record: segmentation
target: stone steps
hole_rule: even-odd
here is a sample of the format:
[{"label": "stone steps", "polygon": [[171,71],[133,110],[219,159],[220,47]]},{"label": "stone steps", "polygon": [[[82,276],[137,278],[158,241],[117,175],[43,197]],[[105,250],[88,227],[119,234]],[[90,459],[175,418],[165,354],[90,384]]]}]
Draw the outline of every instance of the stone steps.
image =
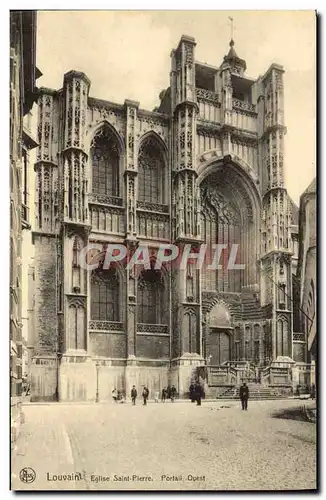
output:
[{"label": "stone steps", "polygon": [[[280,393],[275,389],[270,387],[262,386],[259,384],[248,384],[249,392],[249,400],[266,400],[287,399],[288,396]],[[226,390],[226,392],[221,394],[217,399],[231,399],[229,400],[239,399],[240,388],[239,386],[235,388],[230,388]]]}]

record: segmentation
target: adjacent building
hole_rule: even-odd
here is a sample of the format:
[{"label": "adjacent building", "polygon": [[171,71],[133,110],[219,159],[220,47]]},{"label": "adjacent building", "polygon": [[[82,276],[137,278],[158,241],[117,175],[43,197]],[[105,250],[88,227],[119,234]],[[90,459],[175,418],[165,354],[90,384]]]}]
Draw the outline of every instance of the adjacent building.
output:
[{"label": "adjacent building", "polygon": [[[255,79],[246,76],[246,62],[238,56],[232,39],[226,56],[217,67],[196,60],[196,42],[192,37],[183,36],[171,55],[170,86],[160,93],[160,105],[153,111],[142,109],[140,103],[126,99],[123,105],[90,96],[91,80],[83,73],[73,70],[64,75],[62,89],[40,88],[36,171],[35,274],[35,303],[31,374],[33,399],[89,400],[109,398],[113,388],[129,393],[131,386],[147,385],[152,393],[174,383],[180,395],[185,394],[199,367],[210,367],[209,385],[217,387],[239,382],[239,369],[244,368],[248,378],[258,376],[267,385],[278,384],[287,388],[291,385],[289,367],[303,347],[293,336],[293,274],[296,268],[298,232],[297,208],[289,197],[284,182],[284,143],[285,137],[283,67],[273,63],[263,75]],[[189,262],[185,269],[154,268],[159,244],[189,245],[194,254],[206,243],[212,257],[214,244],[223,243],[227,251],[236,243],[243,269],[197,269],[195,260]],[[131,254],[140,245],[149,245],[153,265],[137,274],[119,264],[106,271],[101,264],[91,271],[83,270],[79,258],[84,246],[92,243],[104,251],[109,243],[124,244]]]},{"label": "adjacent building", "polygon": [[316,177],[300,197],[299,234],[299,242],[300,240],[297,276],[300,286],[300,295],[299,299],[300,309],[299,313],[300,323],[300,329],[303,333],[306,350],[304,359],[310,366],[310,377],[300,381],[302,385],[311,385],[316,384],[315,369],[317,358],[317,318],[316,314],[317,300],[316,269],[317,264],[316,259],[316,203],[317,199],[316,190]]},{"label": "adjacent building", "polygon": [[36,79],[40,74],[35,65],[36,31],[36,13],[32,11],[10,11],[10,18],[10,221],[11,225],[10,234],[10,365],[12,440],[16,438],[20,420],[20,397],[22,392],[23,376],[23,359],[24,343],[22,339],[22,269],[24,264],[23,239],[23,231],[30,230],[29,207],[29,196],[28,175],[30,167],[29,158],[29,152],[37,146],[29,125],[29,113],[37,97],[35,83]]}]

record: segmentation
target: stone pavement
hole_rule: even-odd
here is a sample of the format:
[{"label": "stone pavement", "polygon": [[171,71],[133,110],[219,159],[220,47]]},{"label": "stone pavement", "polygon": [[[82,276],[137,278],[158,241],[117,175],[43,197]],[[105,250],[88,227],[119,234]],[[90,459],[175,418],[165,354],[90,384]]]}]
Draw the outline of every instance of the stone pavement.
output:
[{"label": "stone pavement", "polygon": [[[12,490],[137,490],[265,490],[316,489],[316,427],[312,423],[275,418],[271,416],[274,412],[302,405],[300,401],[286,400],[282,401],[250,401],[248,412],[242,411],[238,401],[205,403],[200,407],[190,403],[150,403],[144,408],[140,402],[134,407],[129,404],[29,404],[24,407],[25,421],[12,458]],[[20,471],[25,468],[32,468],[37,476],[31,484],[20,481]],[[23,479],[33,479],[33,473],[28,469]]]}]

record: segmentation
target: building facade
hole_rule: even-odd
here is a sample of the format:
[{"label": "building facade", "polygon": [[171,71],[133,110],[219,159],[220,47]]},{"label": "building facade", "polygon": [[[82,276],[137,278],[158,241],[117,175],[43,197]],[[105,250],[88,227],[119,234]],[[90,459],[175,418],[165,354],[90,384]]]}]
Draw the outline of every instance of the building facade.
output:
[{"label": "building facade", "polygon": [[29,125],[29,114],[36,99],[35,81],[40,74],[35,65],[36,35],[36,13],[32,11],[10,11],[10,18],[10,225],[10,365],[11,403],[11,418],[12,440],[15,440],[19,428],[20,416],[20,398],[22,390],[23,376],[22,362],[24,346],[22,339],[22,271],[24,255],[23,248],[23,231],[30,230],[28,174],[30,166],[29,159],[29,151],[37,146]]},{"label": "building facade", "polygon": [[299,298],[300,310],[299,314],[300,330],[304,334],[305,354],[305,360],[309,366],[309,377],[301,377],[300,385],[304,386],[309,385],[311,386],[316,384],[317,340],[317,318],[316,314],[317,302],[316,269],[317,264],[316,257],[317,240],[316,227],[316,178],[312,182],[300,197],[299,232],[299,257],[297,273],[297,278],[300,285],[300,294]]},{"label": "building facade", "polygon": [[[215,367],[215,385],[225,385],[233,377],[232,366],[244,364],[251,373],[261,372],[263,379],[272,384],[270,367],[279,359],[292,361],[294,350],[292,292],[293,252],[297,235],[294,208],[284,185],[284,108],[283,67],[273,64],[258,80],[246,76],[246,62],[236,55],[233,40],[220,66],[216,67],[195,61],[196,42],[192,37],[182,36],[177,48],[171,52],[170,87],[160,93],[160,105],[153,111],[142,110],[138,102],[130,100],[117,104],[89,96],[91,81],[83,72],[71,71],[65,74],[61,90],[40,88],[36,177],[35,278],[35,326],[32,362],[32,397],[36,399],[89,400],[109,398],[113,388],[129,393],[131,386],[147,385],[151,393],[173,383],[181,396],[185,394],[197,367]],[[215,244],[225,244],[226,254],[234,244],[238,245],[238,260],[245,268],[209,270],[207,266],[198,269],[194,258],[185,267],[155,269],[155,258],[159,245],[171,243],[198,253],[205,243],[211,258]],[[137,274],[119,263],[106,271],[101,264],[89,272],[81,266],[79,258],[84,247],[91,243],[104,251],[109,243],[124,244],[131,254],[141,245],[148,245],[153,264]]]}]

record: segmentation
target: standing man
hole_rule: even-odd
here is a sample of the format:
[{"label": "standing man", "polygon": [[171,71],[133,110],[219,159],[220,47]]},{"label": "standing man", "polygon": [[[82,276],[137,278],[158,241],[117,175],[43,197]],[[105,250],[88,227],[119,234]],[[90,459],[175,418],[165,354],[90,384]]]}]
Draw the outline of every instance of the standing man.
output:
[{"label": "standing man", "polygon": [[143,405],[147,405],[147,400],[149,395],[149,391],[147,387],[145,386],[144,386],[142,394],[143,398]]},{"label": "standing man", "polygon": [[136,402],[137,392],[135,385],[133,385],[131,392],[132,405],[133,404],[134,406]]},{"label": "standing man", "polygon": [[171,389],[171,402],[174,402],[176,395],[176,391],[177,393],[175,386],[173,385]]},{"label": "standing man", "polygon": [[161,398],[163,403],[165,402],[166,396],[166,391],[165,386],[162,390]]},{"label": "standing man", "polygon": [[240,398],[242,406],[242,410],[247,410],[249,395],[249,389],[246,384],[247,383],[243,383],[243,384],[240,388]]},{"label": "standing man", "polygon": [[192,403],[194,403],[196,401],[195,390],[195,386],[192,382],[189,388],[189,396]]},{"label": "standing man", "polygon": [[199,382],[196,382],[194,390],[195,399],[197,403],[197,406],[201,406],[201,401],[203,394],[202,388]]}]

